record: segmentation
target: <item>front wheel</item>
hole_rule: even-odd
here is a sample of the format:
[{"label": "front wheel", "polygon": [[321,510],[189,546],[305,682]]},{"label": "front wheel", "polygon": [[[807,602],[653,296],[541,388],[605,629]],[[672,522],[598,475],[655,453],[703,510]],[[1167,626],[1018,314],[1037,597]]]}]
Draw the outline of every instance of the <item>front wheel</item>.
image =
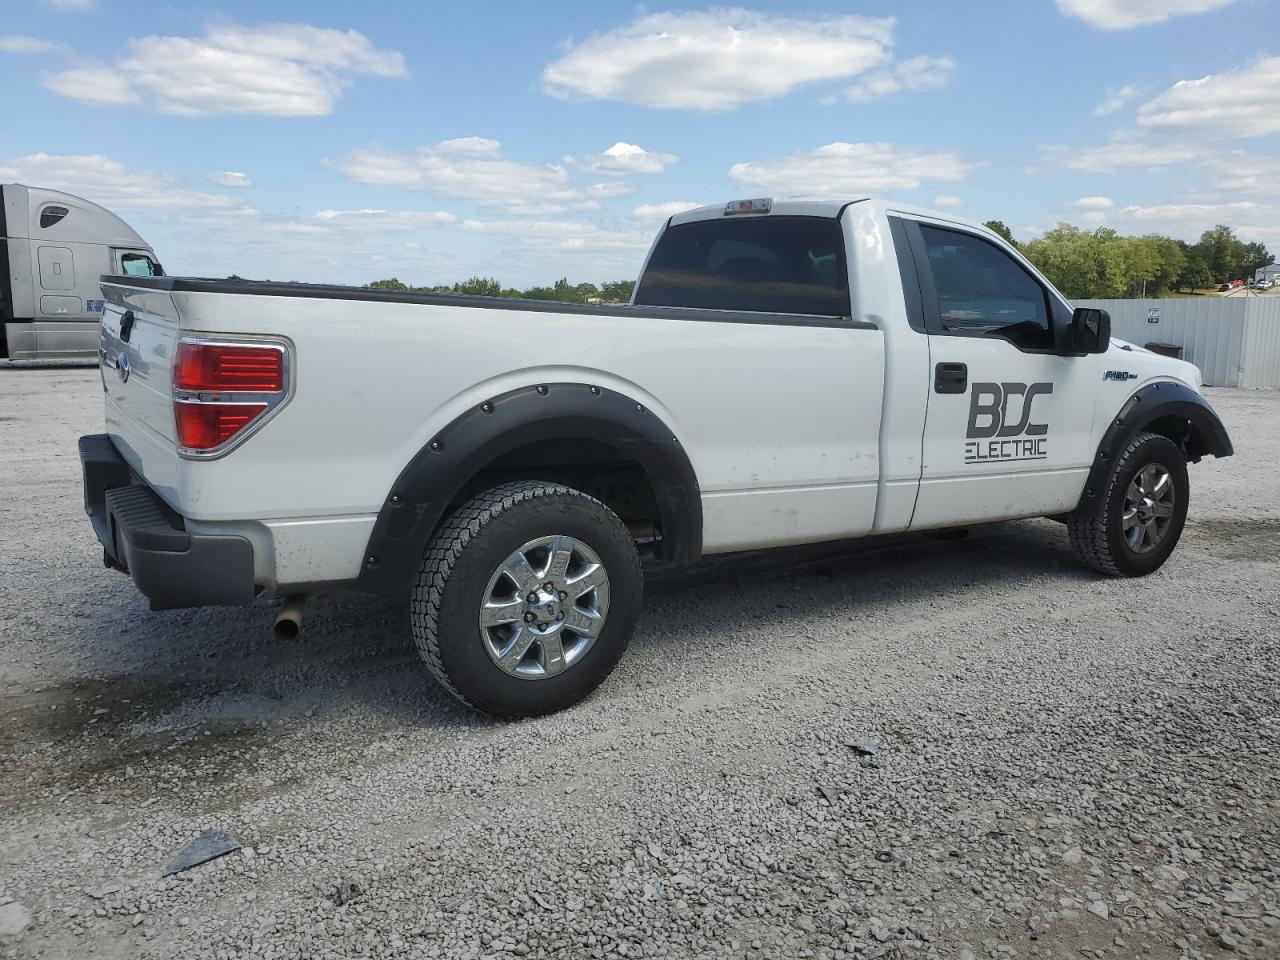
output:
[{"label": "front wheel", "polygon": [[1166,437],[1144,431],[1138,434],[1117,457],[1107,478],[1105,488],[1090,512],[1071,517],[1067,523],[1072,547],[1085,564],[1102,573],[1112,576],[1141,576],[1157,570],[1174,551],[1184,526],[1189,500],[1189,483],[1186,461],[1180,448]]},{"label": "front wheel", "polygon": [[445,521],[427,546],[412,597],[411,623],[414,639],[427,666],[446,689],[471,707],[496,716],[511,718],[556,712],[583,699],[607,677],[625,651],[639,614],[642,578],[635,545],[623,522],[605,505],[580,491],[552,483],[524,481],[497,486],[464,503]]}]

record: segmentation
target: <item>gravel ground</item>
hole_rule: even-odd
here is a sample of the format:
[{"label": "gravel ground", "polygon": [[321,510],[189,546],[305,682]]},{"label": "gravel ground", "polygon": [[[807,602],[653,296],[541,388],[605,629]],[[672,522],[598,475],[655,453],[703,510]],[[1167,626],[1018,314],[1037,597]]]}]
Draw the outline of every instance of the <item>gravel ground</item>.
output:
[{"label": "gravel ground", "polygon": [[[470,715],[436,690],[413,654],[401,609],[347,594],[315,599],[299,641],[272,641],[270,607],[152,614],[125,578],[104,569],[81,507],[75,437],[100,425],[98,373],[58,368],[0,370],[0,675],[0,957],[895,957],[1279,957],[1280,665],[1280,392],[1211,391],[1241,453],[1193,467],[1194,505],[1183,543],[1162,572],[1140,581],[1102,581],[1072,560],[1063,528],[1046,520],[993,525],[959,538],[868,543],[721,560],[684,577],[652,576],[640,631],[619,671],[587,703],[554,717],[509,725]],[[207,828],[231,830],[242,850],[167,879],[160,872],[178,850]]]}]

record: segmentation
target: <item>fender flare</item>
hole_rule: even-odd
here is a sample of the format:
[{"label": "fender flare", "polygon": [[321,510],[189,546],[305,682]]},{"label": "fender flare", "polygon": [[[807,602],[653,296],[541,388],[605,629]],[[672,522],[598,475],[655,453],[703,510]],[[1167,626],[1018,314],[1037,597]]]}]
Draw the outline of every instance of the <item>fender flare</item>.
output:
[{"label": "fender flare", "polygon": [[647,406],[611,389],[582,383],[550,383],[519,388],[494,397],[460,415],[443,429],[404,467],[384,501],[369,540],[357,586],[367,592],[386,593],[399,588],[415,572],[427,542],[455,498],[479,472],[508,452],[541,440],[585,439],[603,442],[642,467],[654,491],[663,527],[663,558],[687,563],[700,559],[702,536],[702,500],[693,466],[673,432]]},{"label": "fender flare", "polygon": [[1180,422],[1182,435],[1180,439],[1189,460],[1196,463],[1207,453],[1219,458],[1233,455],[1233,446],[1221,420],[1203,396],[1185,384],[1171,381],[1157,381],[1144,386],[1131,395],[1112,420],[1099,445],[1079,503],[1072,513],[1078,514],[1088,510],[1105,488],[1105,481],[1114,459],[1139,432],[1158,422]]}]

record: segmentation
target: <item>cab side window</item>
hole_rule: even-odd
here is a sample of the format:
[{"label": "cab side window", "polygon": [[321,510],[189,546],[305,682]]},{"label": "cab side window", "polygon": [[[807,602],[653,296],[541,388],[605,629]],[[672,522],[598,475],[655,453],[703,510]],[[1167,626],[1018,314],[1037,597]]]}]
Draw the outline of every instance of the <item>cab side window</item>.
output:
[{"label": "cab side window", "polygon": [[124,275],[145,277],[150,276],[164,276],[163,271],[158,264],[150,257],[144,254],[125,253],[121,257],[121,268]]},{"label": "cab side window", "polygon": [[973,235],[920,224],[936,291],[941,332],[1001,337],[1026,350],[1052,349],[1053,342],[1046,289],[1015,260],[997,246]]}]

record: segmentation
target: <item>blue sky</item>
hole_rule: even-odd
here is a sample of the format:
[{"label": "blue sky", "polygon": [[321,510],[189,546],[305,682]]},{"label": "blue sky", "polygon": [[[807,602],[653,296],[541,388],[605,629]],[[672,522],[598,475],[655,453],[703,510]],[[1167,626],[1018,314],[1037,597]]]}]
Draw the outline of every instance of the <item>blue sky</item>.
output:
[{"label": "blue sky", "polygon": [[72,190],[118,211],[148,239],[172,273],[360,283],[392,275],[422,285],[490,274],[512,284],[634,276],[655,228],[680,205],[750,196],[838,196],[873,193],[1007,223],[1024,239],[1062,220],[1191,238],[1220,221],[1279,250],[1280,5],[1272,0],[1024,0],[1002,3],[761,3],[743,7],[641,6],[579,2],[440,4],[297,2],[146,5],[110,0],[6,0],[0,27],[0,86],[7,94],[0,140],[0,178]]}]

